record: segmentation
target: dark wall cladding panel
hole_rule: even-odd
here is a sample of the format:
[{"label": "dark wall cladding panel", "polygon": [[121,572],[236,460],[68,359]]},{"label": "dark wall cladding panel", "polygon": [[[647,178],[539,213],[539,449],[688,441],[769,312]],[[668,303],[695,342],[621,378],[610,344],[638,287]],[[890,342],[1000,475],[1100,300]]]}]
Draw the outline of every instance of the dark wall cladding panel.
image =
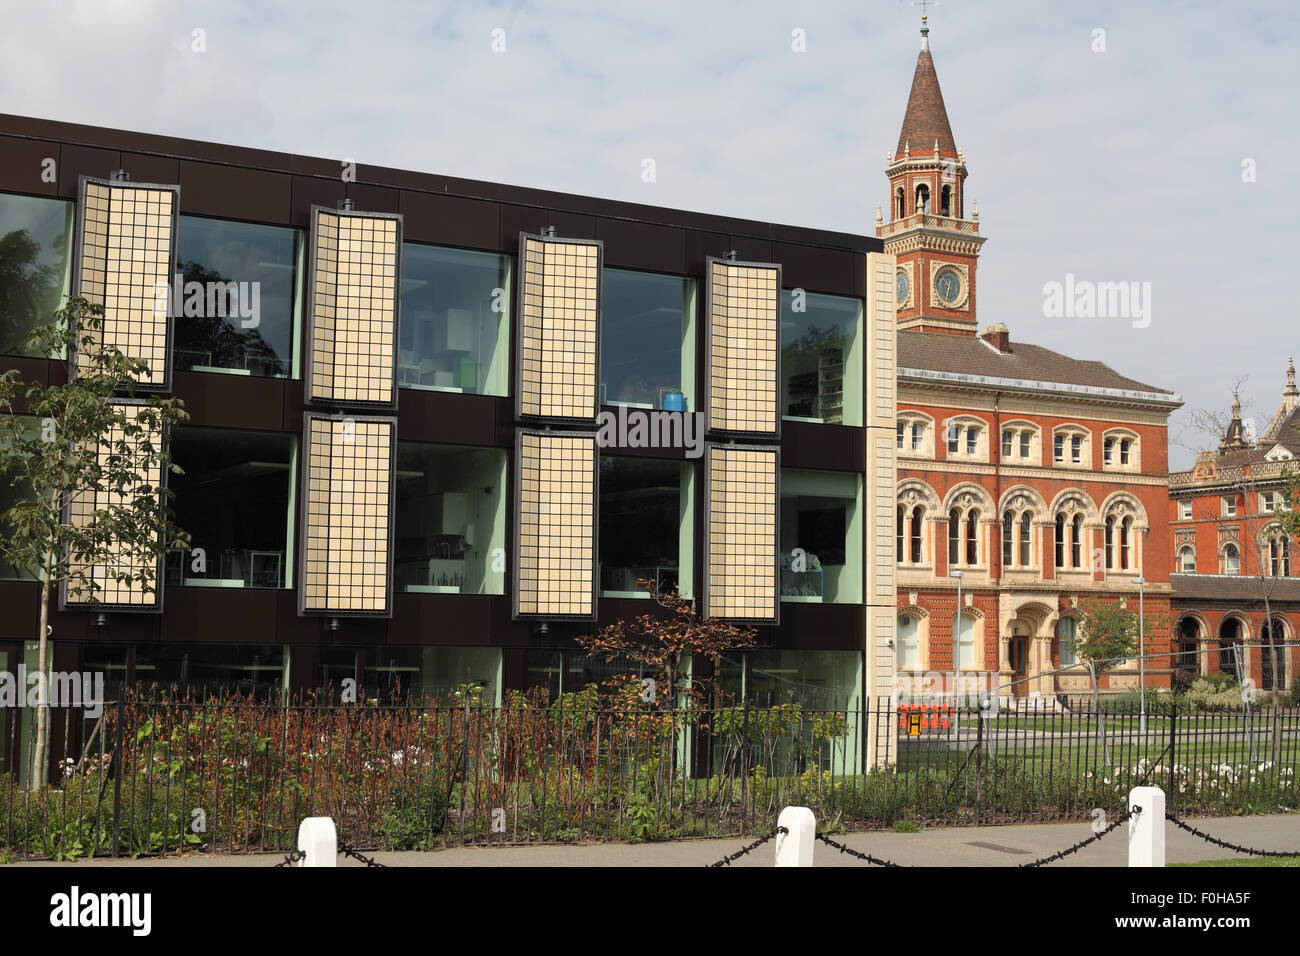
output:
[{"label": "dark wall cladding panel", "polygon": [[[491,446],[500,444],[497,440],[497,422],[502,408],[511,409],[511,399],[504,397],[468,395],[403,388],[400,392],[397,440]],[[505,444],[513,448],[513,439]]]},{"label": "dark wall cladding panel", "polygon": [[311,205],[320,205],[332,209],[337,208],[337,203],[345,197],[345,184],[339,179],[325,179],[297,175],[293,177],[291,207],[292,225],[300,229],[311,230]]},{"label": "dark wall cladding panel", "polygon": [[11,581],[0,581],[0,608],[4,609],[0,616],[0,640],[27,640],[36,633],[39,623],[39,589],[36,582]]},{"label": "dark wall cladding panel", "polygon": [[305,387],[304,383],[301,379],[284,381],[282,429],[287,432],[301,434],[303,430],[304,401]]},{"label": "dark wall cladding panel", "polygon": [[175,395],[183,400],[191,418],[190,425],[210,426],[275,431],[281,430],[284,423],[284,396],[286,381],[281,379],[234,376],[212,373],[177,371],[174,376],[173,390]]},{"label": "dark wall cladding panel", "polygon": [[70,145],[64,145],[59,151],[58,184],[58,195],[74,200],[78,198],[79,177],[84,175],[102,179],[109,179],[113,171],[120,168],[120,153],[115,150],[109,150]]},{"label": "dark wall cladding panel", "polygon": [[864,428],[849,426],[823,425],[799,422],[785,421],[782,423],[781,462],[782,468],[798,468],[866,472],[866,433]]},{"label": "dark wall cladding panel", "polygon": [[298,176],[302,176],[306,178],[319,178],[341,182],[341,178],[345,168],[341,159],[336,160],[323,158],[292,155],[288,158],[287,170]]},{"label": "dark wall cladding panel", "polygon": [[[701,278],[706,276],[706,258],[722,258],[731,249],[729,237],[725,234],[687,230],[685,234],[686,252],[686,274]],[[704,308],[704,289],[702,285],[699,291],[700,309]]]},{"label": "dark wall cladding panel", "polygon": [[[58,164],[60,150],[57,144],[0,135],[0,191],[23,193],[48,196],[58,195],[58,178],[61,174]],[[43,164],[46,158],[54,158],[56,182],[43,182],[42,177],[45,168]]]},{"label": "dark wall cladding panel", "polygon": [[[742,261],[769,263],[776,262],[780,264],[778,260],[773,259],[772,242],[768,239],[734,234],[729,237],[729,249],[734,250],[738,253],[737,260]],[[783,275],[782,280],[784,284],[788,285]]]},{"label": "dark wall cladding panel", "polygon": [[354,202],[356,211],[374,213],[400,213],[400,191],[393,187],[356,182],[347,184],[347,194]]},{"label": "dark wall cladding panel", "polygon": [[181,214],[202,215],[281,225],[290,223],[292,197],[292,177],[287,174],[187,161],[182,161],[180,170]]},{"label": "dark wall cladding panel", "polygon": [[[339,631],[325,631],[330,619],[328,614],[316,614],[299,617],[296,590],[281,590],[264,592],[275,595],[275,643],[287,644],[381,645],[387,642],[388,627],[392,622],[387,618],[349,618],[339,615]],[[263,622],[260,629],[265,632],[266,626]]]},{"label": "dark wall cladding panel", "polygon": [[686,233],[683,229],[624,220],[597,218],[595,222],[596,237],[605,243],[605,266],[682,275],[687,274],[686,253]]},{"label": "dark wall cladding panel", "polygon": [[142,183],[152,183],[162,185],[173,185],[179,182],[179,162],[177,158],[137,153],[123,152],[121,156],[121,167],[129,172],[131,181]]},{"label": "dark wall cladding panel", "polygon": [[519,232],[538,234],[546,225],[555,225],[558,239],[595,239],[595,217],[504,203],[501,207],[500,232],[503,244],[508,244],[507,251],[517,256]]},{"label": "dark wall cladding panel", "polygon": [[786,288],[803,288],[809,291],[847,296],[858,295],[855,291],[854,271],[865,268],[865,254],[793,244],[772,243],[772,260],[782,265],[782,282]]},{"label": "dark wall cladding panel", "polygon": [[235,588],[172,587],[165,592],[162,640],[168,643],[208,643],[219,644],[280,643],[279,635],[270,627],[275,618],[279,591],[269,589]]},{"label": "dark wall cladding panel", "polygon": [[781,624],[775,627],[762,627],[758,628],[760,644],[768,644],[777,649],[808,650],[862,650],[866,639],[866,623],[865,608],[860,605],[810,604],[786,602],[781,605]]},{"label": "dark wall cladding panel", "polygon": [[400,197],[400,210],[404,216],[404,237],[406,241],[498,251],[504,251],[500,229],[500,208],[499,203],[402,190]]},{"label": "dark wall cladding panel", "polygon": [[[389,626],[387,643],[393,645],[453,644],[459,646],[495,646],[505,638],[493,629],[494,603],[508,601],[504,596],[484,595],[420,594],[396,592],[394,596],[395,615]],[[455,635],[447,640],[430,641],[431,634]],[[527,633],[527,625],[522,630]]]}]

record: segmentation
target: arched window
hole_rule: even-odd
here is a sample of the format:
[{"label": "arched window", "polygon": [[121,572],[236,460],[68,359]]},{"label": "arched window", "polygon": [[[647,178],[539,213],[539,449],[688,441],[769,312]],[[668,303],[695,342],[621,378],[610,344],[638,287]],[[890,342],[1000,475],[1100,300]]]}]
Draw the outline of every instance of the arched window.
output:
[{"label": "arched window", "polygon": [[1289,541],[1283,534],[1275,534],[1268,538],[1268,557],[1269,573],[1273,576],[1289,577],[1291,573],[1290,568],[1290,546]]},{"label": "arched window", "polygon": [[1260,637],[1261,669],[1261,689],[1265,691],[1284,691],[1287,686],[1285,682],[1286,670],[1286,654],[1285,625],[1276,618],[1271,618],[1262,627]]},{"label": "arched window", "polygon": [[901,563],[904,558],[905,516],[905,508],[900,504],[897,508],[896,549],[896,562]]},{"label": "arched window", "polygon": [[1183,546],[1178,553],[1178,559],[1179,569],[1181,573],[1195,573],[1196,569],[1195,550],[1192,546]]},{"label": "arched window", "polygon": [[1241,642],[1241,621],[1233,616],[1220,624],[1219,652],[1219,671],[1232,674],[1237,674],[1238,656],[1238,648]]},{"label": "arched window", "polygon": [[1230,543],[1223,548],[1223,569],[1222,573],[1234,575],[1240,573],[1240,554],[1238,549],[1235,545]]},{"label": "arched window", "polygon": [[1023,567],[1028,567],[1031,562],[1031,514],[1027,511],[1021,514],[1020,521],[1019,564]]},{"label": "arched window", "polygon": [[951,211],[952,187],[948,185],[944,185],[941,190],[941,215],[945,217],[951,217]]},{"label": "arched window", "polygon": [[1107,570],[1115,569],[1114,541],[1116,519],[1112,516],[1107,516],[1105,523],[1104,547],[1105,551],[1105,563]]},{"label": "arched window", "polygon": [[1128,570],[1134,567],[1133,554],[1133,519],[1125,516],[1120,525],[1120,563],[1121,570]]},{"label": "arched window", "polygon": [[976,655],[976,617],[963,611],[960,616],[959,639],[959,657],[960,665],[963,670],[973,669],[977,666]]},{"label": "arched window", "polygon": [[1066,550],[1066,522],[1064,514],[1058,514],[1055,520],[1054,543],[1054,560],[1056,569],[1065,567]]},{"label": "arched window", "polygon": [[895,198],[896,207],[895,218],[898,219],[905,218],[904,190],[901,186],[896,189]]},{"label": "arched window", "polygon": [[923,509],[918,505],[913,508],[911,515],[910,542],[910,562],[918,565],[922,560]]},{"label": "arched window", "polygon": [[1076,514],[1073,519],[1072,526],[1071,559],[1072,567],[1077,568],[1082,566],[1081,556],[1082,552],[1083,530],[1083,518],[1081,514]]},{"label": "arched window", "polygon": [[899,617],[896,662],[896,667],[901,668],[920,668],[920,621],[918,617],[912,614],[904,614]]},{"label": "arched window", "polygon": [[948,531],[948,564],[954,567],[960,563],[960,553],[959,546],[962,520],[960,509],[954,508],[949,512]]},{"label": "arched window", "polygon": [[1013,526],[1014,518],[1012,512],[1008,511],[1004,513],[1002,528],[1002,560],[1004,568],[1013,565],[1013,551],[1014,535]]},{"label": "arched window", "polygon": [[979,564],[978,549],[978,528],[979,510],[972,508],[966,518],[966,564],[975,565]]},{"label": "arched window", "polygon": [[919,213],[929,213],[930,209],[930,193],[928,185],[922,184],[917,186],[916,191],[916,198],[914,212]]}]

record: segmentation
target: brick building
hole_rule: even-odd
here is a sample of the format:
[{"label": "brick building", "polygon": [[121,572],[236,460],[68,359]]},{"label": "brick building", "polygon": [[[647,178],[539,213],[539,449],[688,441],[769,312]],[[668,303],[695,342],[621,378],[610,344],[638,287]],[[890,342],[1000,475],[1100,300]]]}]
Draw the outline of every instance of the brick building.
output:
[{"label": "brick building", "polygon": [[1173,538],[1175,623],[1179,647],[1179,683],[1186,686],[1196,675],[1224,671],[1251,678],[1261,690],[1289,689],[1300,672],[1300,651],[1295,638],[1300,621],[1300,569],[1292,569],[1295,545],[1279,527],[1275,514],[1287,504],[1285,473],[1293,469],[1300,450],[1300,396],[1293,361],[1287,368],[1281,403],[1262,436],[1242,414],[1239,398],[1234,394],[1231,416],[1217,449],[1200,451],[1192,469],[1170,475],[1169,506]]},{"label": "brick building", "polygon": [[[1125,377],[1100,362],[1079,360],[1014,339],[1001,322],[980,329],[977,313],[978,208],[965,217],[966,156],[951,131],[923,20],[922,41],[897,149],[888,164],[890,220],[878,212],[877,233],[897,261],[898,393],[895,555],[898,562],[897,667],[902,674],[952,671],[958,578],[961,574],[961,669],[996,673],[1004,697],[1082,693],[1092,686],[1085,670],[1051,674],[1074,663],[1067,639],[1076,626],[1079,602],[1091,595],[1137,603],[1141,576],[1147,609],[1168,612],[1170,600],[1167,500],[1167,418],[1182,402],[1176,394]],[[1135,688],[1139,673],[1135,664],[1103,677],[1102,690]],[[1148,661],[1147,680],[1156,687],[1169,687],[1172,675],[1166,661]],[[1147,634],[1147,653],[1168,651],[1168,628]]]}]

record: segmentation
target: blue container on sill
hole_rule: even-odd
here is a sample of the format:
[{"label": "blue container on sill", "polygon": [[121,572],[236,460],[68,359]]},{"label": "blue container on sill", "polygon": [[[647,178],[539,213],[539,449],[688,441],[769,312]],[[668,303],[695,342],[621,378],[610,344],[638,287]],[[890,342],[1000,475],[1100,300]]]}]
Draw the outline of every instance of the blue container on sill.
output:
[{"label": "blue container on sill", "polygon": [[664,394],[662,401],[662,409],[666,411],[686,412],[686,401],[683,392],[668,392]]}]

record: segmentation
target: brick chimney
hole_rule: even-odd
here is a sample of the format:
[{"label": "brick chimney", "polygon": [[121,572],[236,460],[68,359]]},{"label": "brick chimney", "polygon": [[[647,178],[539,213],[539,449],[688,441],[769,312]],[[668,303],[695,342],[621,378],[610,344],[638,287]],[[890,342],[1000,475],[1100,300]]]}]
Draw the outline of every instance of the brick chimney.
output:
[{"label": "brick chimney", "polygon": [[1004,354],[1010,353],[1009,330],[1003,322],[984,327],[980,334],[982,339]]}]

